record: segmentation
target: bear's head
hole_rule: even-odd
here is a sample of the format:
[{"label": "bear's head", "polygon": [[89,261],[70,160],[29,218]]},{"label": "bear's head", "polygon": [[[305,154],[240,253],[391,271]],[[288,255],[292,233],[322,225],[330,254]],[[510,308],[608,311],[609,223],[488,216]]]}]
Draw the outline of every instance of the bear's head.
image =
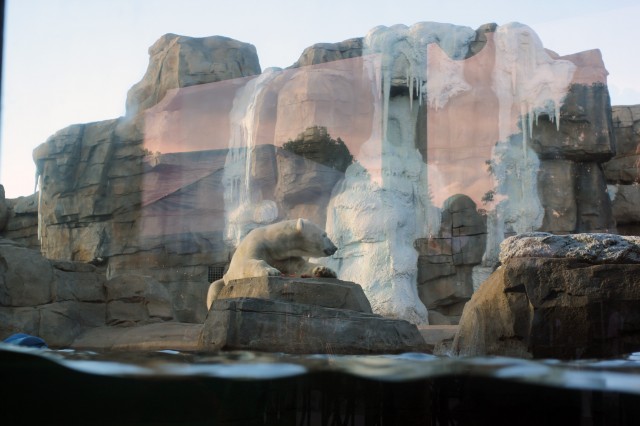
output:
[{"label": "bear's head", "polygon": [[296,223],[296,232],[301,240],[306,256],[319,257],[332,256],[337,250],[337,248],[330,239],[325,231],[313,223],[303,219],[298,219]]}]

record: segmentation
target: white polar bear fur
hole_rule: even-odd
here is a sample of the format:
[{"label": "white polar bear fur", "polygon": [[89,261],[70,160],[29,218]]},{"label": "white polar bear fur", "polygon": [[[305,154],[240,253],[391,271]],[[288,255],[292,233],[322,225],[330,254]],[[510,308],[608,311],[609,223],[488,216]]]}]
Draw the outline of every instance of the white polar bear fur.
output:
[{"label": "white polar bear fur", "polygon": [[245,278],[265,276],[278,276],[282,274],[302,275],[326,277],[336,277],[335,272],[328,268],[311,263],[305,258],[330,256],[336,252],[337,248],[329,238],[324,230],[309,221],[302,219],[293,219],[272,224],[252,230],[239,244],[233,256],[228,270],[222,279],[215,281],[210,285],[207,296],[207,308],[210,309],[211,305],[223,287],[233,280]]}]

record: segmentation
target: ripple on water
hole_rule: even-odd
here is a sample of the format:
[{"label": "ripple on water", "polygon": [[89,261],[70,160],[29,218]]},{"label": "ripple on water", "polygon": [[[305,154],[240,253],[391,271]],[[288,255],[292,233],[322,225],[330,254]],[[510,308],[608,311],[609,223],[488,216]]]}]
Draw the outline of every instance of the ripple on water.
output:
[{"label": "ripple on water", "polygon": [[398,382],[431,379],[444,376],[470,376],[492,378],[563,388],[622,392],[640,394],[640,353],[634,353],[620,359],[567,361],[549,359],[543,360],[529,360],[501,357],[486,357],[464,358],[442,357],[421,353],[408,353],[391,355],[328,355],[324,354],[292,355],[281,353],[261,353],[245,351],[210,353],[197,353],[183,352],[170,349],[147,353],[135,352],[119,352],[99,353],[88,351],[32,349],[0,344],[0,352],[4,351],[45,358],[70,369],[84,373],[106,376],[150,378],[155,377],[201,377],[238,380],[265,380],[286,378],[315,373],[340,373],[378,381]]}]

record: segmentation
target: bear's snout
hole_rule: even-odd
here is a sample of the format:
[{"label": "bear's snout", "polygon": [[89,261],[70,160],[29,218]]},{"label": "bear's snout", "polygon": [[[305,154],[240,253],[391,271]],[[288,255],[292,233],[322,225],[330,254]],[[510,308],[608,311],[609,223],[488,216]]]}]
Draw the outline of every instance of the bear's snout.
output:
[{"label": "bear's snout", "polygon": [[332,255],[338,250],[337,247],[336,247],[332,245],[330,248],[326,248],[324,251],[324,252],[327,256],[331,256]]}]

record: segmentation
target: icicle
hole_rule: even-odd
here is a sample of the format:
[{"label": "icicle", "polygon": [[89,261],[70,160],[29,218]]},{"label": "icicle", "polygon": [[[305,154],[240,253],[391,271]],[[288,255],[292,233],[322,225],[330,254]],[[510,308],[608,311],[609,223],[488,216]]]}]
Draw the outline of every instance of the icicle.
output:
[{"label": "icicle", "polygon": [[407,82],[409,86],[409,96],[410,110],[413,110],[413,96],[414,80],[413,76],[409,74],[409,72],[407,69]]},{"label": "icicle", "polygon": [[386,140],[387,136],[388,115],[389,109],[390,92],[391,84],[391,78],[390,73],[387,69],[386,75],[383,75],[383,107],[382,116],[383,120],[382,131],[382,136],[383,140]]}]

